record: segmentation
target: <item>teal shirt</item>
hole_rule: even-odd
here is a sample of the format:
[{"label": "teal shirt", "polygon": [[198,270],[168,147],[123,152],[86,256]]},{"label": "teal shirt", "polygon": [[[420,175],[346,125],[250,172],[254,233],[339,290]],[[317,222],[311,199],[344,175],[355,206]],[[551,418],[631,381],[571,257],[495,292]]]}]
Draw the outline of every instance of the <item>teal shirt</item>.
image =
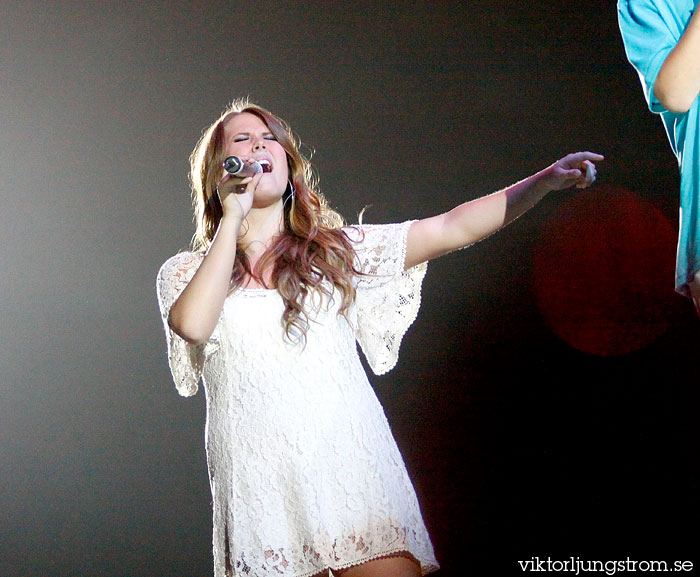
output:
[{"label": "teal shirt", "polygon": [[676,268],[676,290],[687,296],[691,296],[687,284],[700,268],[700,225],[698,221],[700,206],[700,138],[699,123],[700,107],[698,97],[693,103],[689,111],[683,114],[676,114],[666,110],[654,95],[654,84],[663,63],[682,35],[700,0],[618,0],[618,19],[627,56],[639,75],[647,102],[651,111],[660,115],[666,130],[673,151],[679,162],[681,184],[680,199],[680,221]]}]

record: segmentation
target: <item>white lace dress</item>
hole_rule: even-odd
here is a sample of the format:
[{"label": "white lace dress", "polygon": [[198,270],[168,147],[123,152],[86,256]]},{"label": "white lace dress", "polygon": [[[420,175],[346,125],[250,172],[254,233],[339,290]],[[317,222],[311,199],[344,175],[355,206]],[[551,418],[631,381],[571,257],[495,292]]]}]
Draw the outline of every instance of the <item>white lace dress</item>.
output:
[{"label": "white lace dress", "polygon": [[170,331],[167,322],[168,310],[201,263],[200,253],[182,253],[168,260],[159,271],[157,291],[168,342],[169,364],[179,392],[186,397],[195,393],[201,376],[205,387],[207,406],[206,447],[213,502],[214,576],[269,576],[308,577],[329,569],[338,569],[406,550],[420,561],[424,575],[438,567],[411,482],[380,405],[362,367],[357,350],[357,340],[374,372],[380,375],[394,367],[402,337],[417,315],[425,264],[404,272],[406,234],[411,222],[401,224],[350,227],[345,231],[355,244],[360,269],[369,275],[356,278],[357,297],[347,319],[337,313],[339,298],[333,303],[318,298],[304,348],[285,341],[282,323],[283,301],[275,289],[239,289],[227,298],[218,324],[207,344],[191,346]]}]

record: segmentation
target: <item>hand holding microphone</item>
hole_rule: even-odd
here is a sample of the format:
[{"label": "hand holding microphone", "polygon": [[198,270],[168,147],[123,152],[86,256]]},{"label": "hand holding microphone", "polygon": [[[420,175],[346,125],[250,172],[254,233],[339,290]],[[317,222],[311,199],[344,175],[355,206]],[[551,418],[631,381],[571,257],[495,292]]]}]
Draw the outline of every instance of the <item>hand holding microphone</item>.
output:
[{"label": "hand holding microphone", "polygon": [[247,164],[244,160],[237,156],[228,156],[223,163],[223,168],[231,175],[240,178],[252,177],[256,174],[264,172],[262,165],[256,161],[252,161]]},{"label": "hand holding microphone", "polygon": [[251,208],[255,189],[264,169],[261,163],[256,161],[246,161],[236,156],[228,156],[222,164],[225,171],[224,175],[216,188],[216,192],[225,214],[234,214],[240,219],[244,218]]},{"label": "hand holding microphone", "polygon": [[[226,158],[222,165],[226,173],[217,187],[217,193],[226,192],[226,194],[233,192],[236,194],[242,194],[246,192],[246,186],[252,179],[256,175],[265,172],[261,163],[254,160],[247,162],[240,157],[231,155]],[[230,190],[226,190],[233,181],[236,184]],[[240,179],[237,183],[234,181]]]}]

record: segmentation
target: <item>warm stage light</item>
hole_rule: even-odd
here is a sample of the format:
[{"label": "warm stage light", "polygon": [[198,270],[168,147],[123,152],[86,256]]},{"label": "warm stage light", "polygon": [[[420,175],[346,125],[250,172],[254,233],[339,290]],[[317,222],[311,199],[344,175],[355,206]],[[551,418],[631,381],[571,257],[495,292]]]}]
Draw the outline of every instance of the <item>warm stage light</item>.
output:
[{"label": "warm stage light", "polygon": [[581,193],[561,205],[544,224],[536,246],[533,268],[533,288],[539,307],[555,334],[577,349],[592,354],[604,356],[620,355],[643,348],[654,340],[666,330],[673,298],[676,232],[668,220],[654,205],[622,187],[601,186]]}]

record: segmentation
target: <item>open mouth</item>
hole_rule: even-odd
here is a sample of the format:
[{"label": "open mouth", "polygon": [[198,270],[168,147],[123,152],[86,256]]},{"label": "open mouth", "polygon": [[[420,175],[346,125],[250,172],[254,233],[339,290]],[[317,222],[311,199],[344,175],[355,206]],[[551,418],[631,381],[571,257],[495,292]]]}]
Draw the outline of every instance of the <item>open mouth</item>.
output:
[{"label": "open mouth", "polygon": [[262,168],[263,173],[267,173],[271,172],[272,168],[270,163],[269,162],[269,161],[263,159],[263,160],[258,161],[258,162]]}]

